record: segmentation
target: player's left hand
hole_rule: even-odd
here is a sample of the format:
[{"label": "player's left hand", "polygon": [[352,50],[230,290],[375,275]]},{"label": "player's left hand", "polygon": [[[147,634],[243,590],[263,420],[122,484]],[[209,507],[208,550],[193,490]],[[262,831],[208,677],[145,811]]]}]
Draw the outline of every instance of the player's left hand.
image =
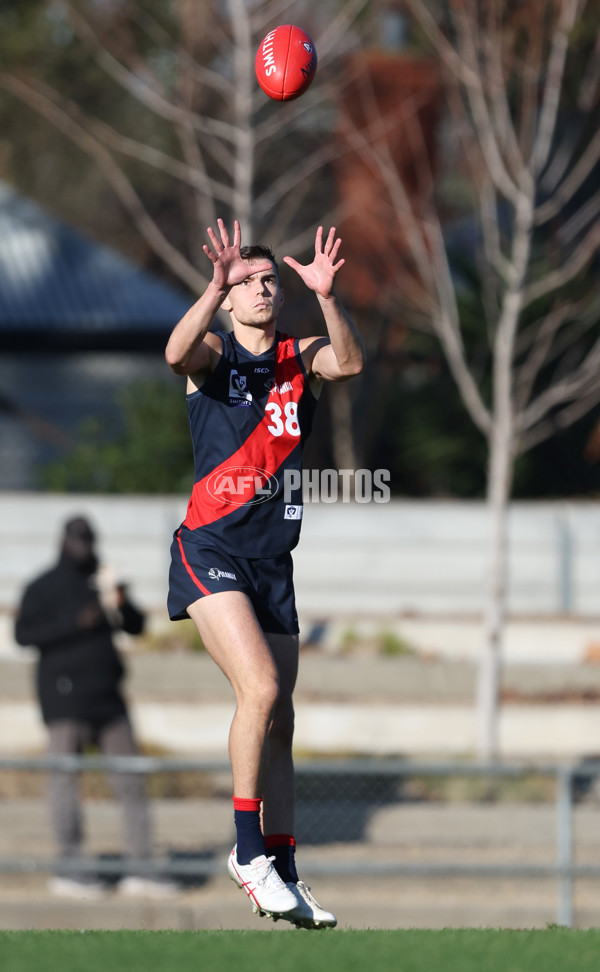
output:
[{"label": "player's left hand", "polygon": [[283,257],[284,262],[298,273],[306,285],[323,298],[327,298],[332,295],[335,276],[337,272],[346,261],[342,258],[336,261],[341,242],[341,238],[335,236],[336,231],[334,226],[330,229],[326,240],[323,243],[323,226],[318,226],[315,242],[315,256],[313,262],[307,265],[302,265],[292,258],[287,256]]}]

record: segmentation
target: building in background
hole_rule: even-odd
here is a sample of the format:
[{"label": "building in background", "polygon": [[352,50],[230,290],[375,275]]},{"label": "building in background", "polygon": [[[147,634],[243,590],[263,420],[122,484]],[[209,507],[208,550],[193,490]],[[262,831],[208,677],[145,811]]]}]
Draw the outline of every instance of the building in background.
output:
[{"label": "building in background", "polygon": [[169,333],[194,298],[163,283],[107,247],[96,244],[0,181],[0,490],[36,489],[38,467],[68,448],[79,422],[89,414],[108,422],[116,420],[115,393],[134,380],[157,378],[167,381],[174,379],[164,365],[163,350]]}]

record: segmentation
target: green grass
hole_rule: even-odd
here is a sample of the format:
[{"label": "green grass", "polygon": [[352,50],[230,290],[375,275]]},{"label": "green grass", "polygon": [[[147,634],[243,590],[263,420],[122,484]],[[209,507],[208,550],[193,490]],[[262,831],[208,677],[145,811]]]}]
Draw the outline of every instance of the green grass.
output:
[{"label": "green grass", "polygon": [[600,930],[574,931],[552,926],[546,930],[507,931],[490,929],[369,931],[340,930],[316,933],[292,930],[278,931],[39,931],[0,932],[0,969],[4,972],[134,972],[227,972],[239,968],[246,972],[311,972],[315,970],[330,972],[438,972],[564,972],[595,972],[600,966]]}]

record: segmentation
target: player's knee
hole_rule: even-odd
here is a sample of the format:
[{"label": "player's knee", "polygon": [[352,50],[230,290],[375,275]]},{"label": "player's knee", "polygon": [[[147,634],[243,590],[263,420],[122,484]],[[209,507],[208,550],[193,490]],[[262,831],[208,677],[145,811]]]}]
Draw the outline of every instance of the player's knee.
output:
[{"label": "player's knee", "polygon": [[266,718],[271,719],[278,703],[279,695],[279,683],[276,677],[265,676],[252,686],[251,692],[246,693],[246,698],[255,710]]},{"label": "player's knee", "polygon": [[280,699],[275,709],[269,735],[271,742],[275,741],[283,745],[291,746],[294,733],[294,723],[295,721],[293,703],[289,697],[284,699]]}]

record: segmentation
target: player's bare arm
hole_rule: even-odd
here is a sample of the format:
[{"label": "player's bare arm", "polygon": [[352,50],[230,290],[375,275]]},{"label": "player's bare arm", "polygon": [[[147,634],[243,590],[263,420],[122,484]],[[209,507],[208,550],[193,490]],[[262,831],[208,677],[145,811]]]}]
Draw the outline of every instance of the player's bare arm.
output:
[{"label": "player's bare arm", "polygon": [[240,256],[241,234],[239,222],[235,219],[233,243],[222,219],[218,219],[218,234],[210,227],[206,230],[213,248],[205,244],[203,250],[213,266],[213,276],[204,293],[188,311],[175,327],[167,344],[165,355],[167,363],[175,374],[189,376],[208,370],[213,370],[219,357],[221,346],[219,338],[209,330],[216,314],[232,288],[253,274],[272,269],[270,264],[250,267]]},{"label": "player's bare arm", "polygon": [[365,362],[365,354],[363,342],[354,323],[337,296],[334,289],[335,276],[345,262],[343,258],[337,259],[341,241],[335,234],[335,227],[331,228],[324,242],[322,226],[317,229],[315,244],[315,256],[312,264],[302,265],[290,257],[284,257],[284,262],[297,272],[306,285],[315,292],[323,314],[329,337],[304,338],[299,343],[306,369],[317,379],[329,381],[341,381],[361,372]]}]

